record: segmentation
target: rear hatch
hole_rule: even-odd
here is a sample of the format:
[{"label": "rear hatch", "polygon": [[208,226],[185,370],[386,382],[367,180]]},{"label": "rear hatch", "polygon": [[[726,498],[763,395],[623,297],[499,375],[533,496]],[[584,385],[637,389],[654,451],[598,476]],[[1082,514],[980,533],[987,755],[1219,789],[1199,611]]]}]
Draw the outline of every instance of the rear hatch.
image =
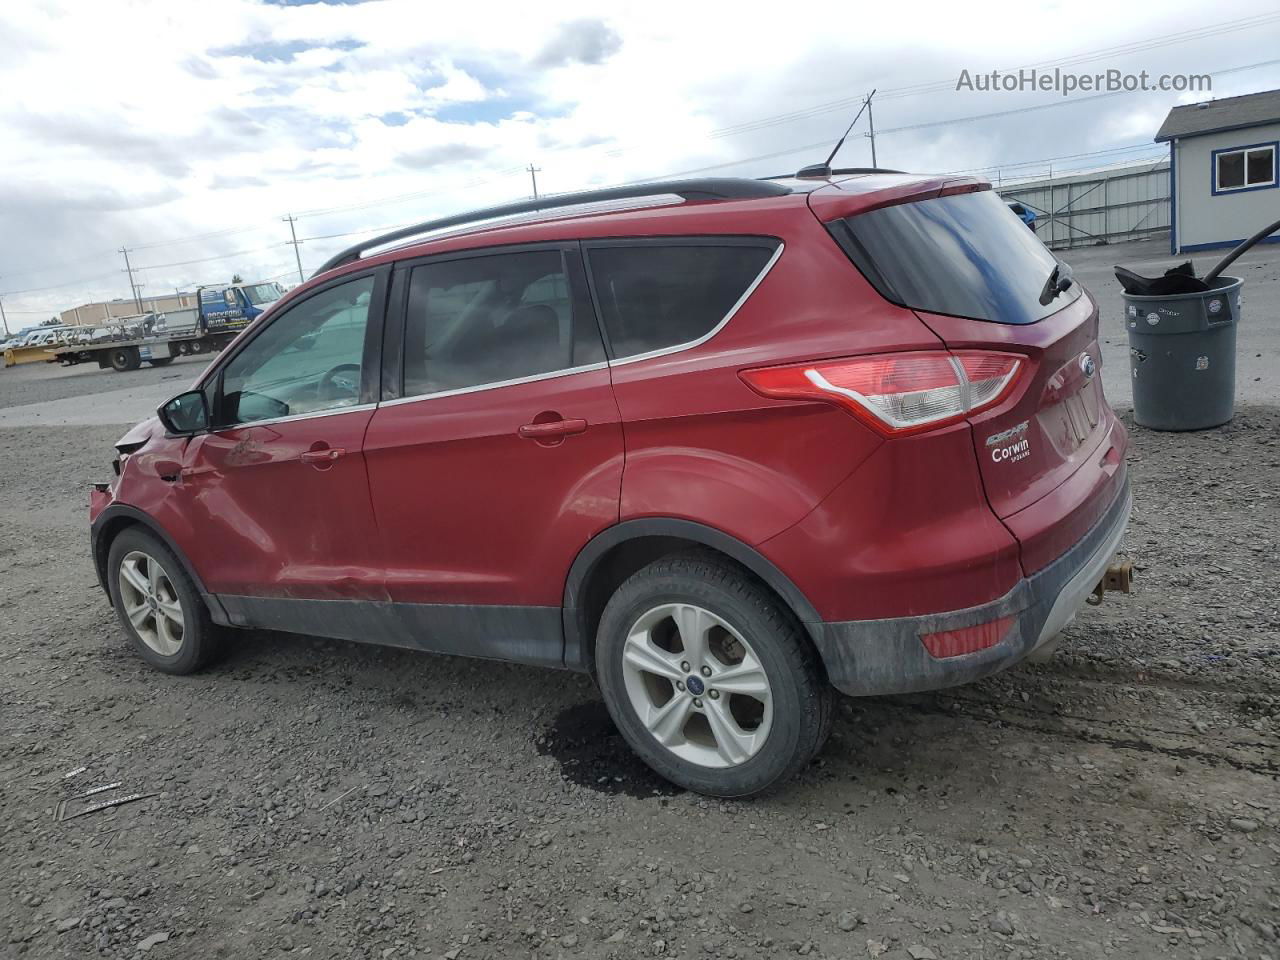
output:
[{"label": "rear hatch", "polygon": [[827,221],[827,227],[882,297],[910,309],[953,351],[971,349],[1003,351],[1024,357],[1012,392],[998,405],[968,417],[989,506],[1021,542],[1024,571],[1031,574],[1065,552],[1104,514],[1122,483],[1124,436],[1102,395],[1097,308],[1090,295],[1070,279],[1070,272],[992,192],[970,182],[941,188],[926,199],[883,205]]}]

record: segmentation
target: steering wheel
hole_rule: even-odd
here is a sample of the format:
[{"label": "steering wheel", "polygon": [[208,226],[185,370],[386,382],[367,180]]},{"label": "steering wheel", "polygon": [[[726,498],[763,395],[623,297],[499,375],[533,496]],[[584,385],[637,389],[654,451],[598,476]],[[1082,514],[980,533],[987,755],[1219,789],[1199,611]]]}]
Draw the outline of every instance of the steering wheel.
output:
[{"label": "steering wheel", "polygon": [[317,386],[317,398],[322,401],[355,400],[359,398],[360,380],[360,364],[344,363],[335,366],[322,375]]}]

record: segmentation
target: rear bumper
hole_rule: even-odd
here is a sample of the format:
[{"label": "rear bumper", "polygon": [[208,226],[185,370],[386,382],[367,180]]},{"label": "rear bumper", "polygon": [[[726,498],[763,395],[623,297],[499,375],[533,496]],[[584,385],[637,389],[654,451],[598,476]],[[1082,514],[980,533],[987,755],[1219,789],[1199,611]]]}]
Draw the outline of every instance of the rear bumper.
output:
[{"label": "rear bumper", "polygon": [[[871,695],[932,690],[971,682],[1009,667],[1054,636],[1069,622],[1103,575],[1122,538],[1130,515],[1132,500],[1127,476],[1108,510],[1074,547],[1033,575],[1021,580],[1005,595],[993,601],[966,609],[915,617],[822,623],[818,643],[830,680],[837,689],[849,695]],[[920,635],[972,626],[1010,616],[1015,621],[1002,641],[974,653],[944,658],[930,656]]]}]

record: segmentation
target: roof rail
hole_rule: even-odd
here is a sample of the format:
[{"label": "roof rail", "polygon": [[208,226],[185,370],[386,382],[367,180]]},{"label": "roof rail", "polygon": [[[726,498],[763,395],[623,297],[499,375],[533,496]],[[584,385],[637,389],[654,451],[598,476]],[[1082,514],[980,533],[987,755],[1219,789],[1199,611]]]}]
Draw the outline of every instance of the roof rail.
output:
[{"label": "roof rail", "polygon": [[386,233],[351,246],[332,257],[313,273],[313,277],[345,264],[358,260],[365,251],[399,240],[438,230],[519,214],[610,201],[669,195],[679,196],[686,201],[744,199],[781,196],[792,192],[789,187],[760,180],[740,178],[701,178],[650,183],[586,191],[529,200],[476,210],[420,223]]},{"label": "roof rail", "polygon": [[878,174],[902,174],[906,171],[887,168],[869,167],[831,168],[821,163],[803,168],[798,172],[777,175],[761,178],[765,180],[790,179],[813,179],[841,175]]}]

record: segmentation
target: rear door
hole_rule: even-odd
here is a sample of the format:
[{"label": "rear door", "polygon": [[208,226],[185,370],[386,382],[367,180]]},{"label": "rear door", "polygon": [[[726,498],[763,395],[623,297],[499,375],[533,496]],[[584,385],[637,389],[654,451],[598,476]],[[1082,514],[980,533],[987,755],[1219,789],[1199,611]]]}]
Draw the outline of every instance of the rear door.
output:
[{"label": "rear door", "polygon": [[1003,350],[1026,357],[1016,388],[1001,405],[971,417],[974,445],[990,506],[1021,541],[1024,570],[1032,573],[1063,553],[1099,519],[1118,493],[1125,438],[1102,393],[1097,308],[1091,296],[1069,278],[1069,272],[991,191],[970,191],[875,209],[829,225],[836,238],[886,299],[910,308],[953,350],[972,348]]},{"label": "rear door", "polygon": [[617,522],[623,455],[622,434],[599,329],[592,312],[576,244],[542,244],[451,255],[396,265],[386,354],[385,397],[370,425],[365,444],[390,596],[417,644],[448,652],[538,662],[560,662],[562,655],[561,607],[566,574],[577,553],[597,532]]}]

